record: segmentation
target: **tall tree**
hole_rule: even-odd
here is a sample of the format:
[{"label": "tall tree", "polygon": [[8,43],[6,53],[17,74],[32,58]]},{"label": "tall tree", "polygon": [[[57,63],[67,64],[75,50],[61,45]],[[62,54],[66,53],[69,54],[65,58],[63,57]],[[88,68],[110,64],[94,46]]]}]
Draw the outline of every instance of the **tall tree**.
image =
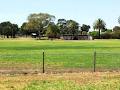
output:
[{"label": "tall tree", "polygon": [[81,27],[81,32],[86,32],[87,33],[89,31],[90,27],[91,26],[87,25],[83,24]]},{"label": "tall tree", "polygon": [[64,19],[58,19],[57,25],[60,31],[60,34],[63,35],[66,33],[66,28],[67,30],[66,25],[67,21]]},{"label": "tall tree", "polygon": [[20,33],[23,35],[26,35],[27,38],[28,33],[27,26],[27,22],[24,22],[21,27],[20,29]]},{"label": "tall tree", "polygon": [[28,16],[27,30],[28,29],[37,31],[39,35],[38,34],[39,38],[40,38],[43,33],[43,29],[47,27],[49,24],[49,23],[54,21],[55,20],[55,16],[45,13],[41,13],[37,14],[32,14]]},{"label": "tall tree", "polygon": [[68,33],[68,34],[72,34],[73,36],[78,33],[79,29],[79,23],[75,22],[77,21],[71,20],[67,20],[67,25],[66,23],[67,27],[68,31],[67,29]]},{"label": "tall tree", "polygon": [[106,28],[106,24],[103,20],[99,18],[99,19],[94,22],[93,27],[95,29],[99,30],[99,40],[101,37],[101,30],[105,29]]},{"label": "tall tree", "polygon": [[50,23],[47,28],[46,35],[48,38],[57,38],[59,36],[60,32],[58,28],[54,23]]}]

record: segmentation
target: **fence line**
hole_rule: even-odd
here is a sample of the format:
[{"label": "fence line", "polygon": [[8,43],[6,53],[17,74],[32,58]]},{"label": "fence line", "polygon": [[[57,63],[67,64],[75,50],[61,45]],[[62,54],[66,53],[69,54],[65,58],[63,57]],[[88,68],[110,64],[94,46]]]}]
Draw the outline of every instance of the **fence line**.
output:
[{"label": "fence line", "polygon": [[59,73],[62,70],[70,70],[68,71],[72,72],[72,70],[78,72],[82,70],[83,71],[87,71],[85,70],[96,72],[96,71],[109,70],[107,71],[116,70],[120,70],[120,53],[118,52],[119,53],[113,52],[115,53],[107,52],[98,52],[94,51],[93,53],[91,52],[70,53],[64,54],[57,52],[59,53],[47,53],[44,51],[40,54],[29,54],[31,53],[25,54],[1,54],[0,57],[0,70],[7,70],[11,69],[11,71],[15,69],[16,70],[31,70],[35,71],[37,70],[42,72],[43,73],[48,72],[50,70],[51,72],[58,69]]}]

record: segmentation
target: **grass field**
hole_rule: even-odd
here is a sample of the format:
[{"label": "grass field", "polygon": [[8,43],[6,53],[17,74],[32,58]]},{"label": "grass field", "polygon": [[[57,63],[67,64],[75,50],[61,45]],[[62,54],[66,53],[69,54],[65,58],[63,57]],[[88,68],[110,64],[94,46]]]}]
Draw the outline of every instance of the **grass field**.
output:
[{"label": "grass field", "polygon": [[47,40],[39,40],[21,39],[19,40],[0,40],[0,70],[20,70],[24,69],[37,70],[42,70],[42,53],[44,49],[45,55],[45,65],[46,70],[55,70],[53,69],[63,70],[63,69],[67,71],[76,70],[74,71],[85,70],[94,70],[92,69],[93,65],[93,54],[95,50],[97,53],[96,60],[96,66],[98,70],[103,70],[103,71],[108,69],[111,70],[119,70],[120,68],[120,40],[103,40],[85,41],[72,41],[54,40],[53,41]]},{"label": "grass field", "polygon": [[111,73],[109,72],[104,72],[89,73],[85,72],[85,73],[71,73],[57,74],[48,74],[30,75],[1,75],[0,78],[0,90],[120,90],[120,73],[118,72]]},{"label": "grass field", "polygon": [[[0,40],[0,71],[5,72],[7,71],[4,70],[8,70],[7,73],[9,73],[9,74],[0,74],[0,90],[120,90],[120,72],[115,72],[115,69],[116,70],[120,70],[120,40],[105,40],[83,41],[70,41],[56,40],[52,41],[44,40],[39,40],[22,39],[18,40]],[[78,72],[81,71],[92,71],[93,69],[93,54],[95,50],[97,53],[96,59],[96,63],[97,71],[102,71],[113,70],[114,72],[94,72],[96,73],[88,72]],[[35,71],[39,70],[42,71],[42,54],[43,50],[45,53],[45,70],[48,72],[56,71],[61,72],[54,74],[50,73],[42,74],[38,72]],[[25,72],[21,74],[18,73],[16,74],[15,70],[19,72],[19,70],[24,70],[29,71],[30,69],[30,74]],[[32,70],[36,72],[31,72]],[[71,72],[72,73],[67,73],[67,72]],[[13,72],[9,72],[9,70]]]}]

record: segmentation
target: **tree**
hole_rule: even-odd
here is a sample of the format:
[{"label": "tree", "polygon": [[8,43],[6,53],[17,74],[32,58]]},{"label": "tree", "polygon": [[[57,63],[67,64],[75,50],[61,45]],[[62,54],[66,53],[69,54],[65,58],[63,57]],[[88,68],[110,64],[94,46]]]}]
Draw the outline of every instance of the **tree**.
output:
[{"label": "tree", "polygon": [[72,34],[74,36],[76,34],[78,34],[79,29],[79,25],[76,21],[72,20],[67,20],[66,24],[68,31],[67,29],[67,34]]},{"label": "tree", "polygon": [[59,30],[60,30],[60,34],[64,35],[66,32],[66,28],[67,30],[66,25],[67,21],[64,19],[58,19],[57,25]]},{"label": "tree", "polygon": [[101,34],[100,36],[101,32],[100,34],[101,30],[102,30],[106,28],[106,24],[103,20],[99,18],[99,19],[94,22],[93,27],[94,29],[98,29],[99,31],[99,39],[101,38]]},{"label": "tree", "polygon": [[0,23],[1,35],[7,36],[8,39],[10,35],[12,38],[15,38],[15,36],[19,30],[18,25],[16,24],[12,24],[11,22],[7,21],[8,22],[4,22]]},{"label": "tree", "polygon": [[113,29],[114,32],[120,32],[120,27],[119,26],[115,26]]},{"label": "tree", "polygon": [[55,20],[55,16],[45,13],[40,13],[38,14],[32,14],[28,16],[28,22],[26,26],[28,30],[35,31],[36,33],[36,30],[40,39],[41,35],[45,34],[43,33],[43,29],[47,27],[49,24],[49,23],[54,21]]},{"label": "tree", "polygon": [[28,33],[27,26],[27,22],[24,22],[21,27],[20,29],[20,33],[23,35],[26,35],[27,38]]},{"label": "tree", "polygon": [[99,37],[99,32],[97,31],[91,31],[93,32],[89,32],[89,33],[93,38],[94,39],[98,39]]},{"label": "tree", "polygon": [[32,23],[24,22],[21,27],[21,33],[22,35],[26,35],[26,37],[29,35],[31,35],[31,33],[36,33],[38,36],[39,32],[38,34],[38,29],[33,28],[36,26],[32,26],[36,24]]},{"label": "tree", "polygon": [[60,33],[60,32],[58,28],[54,23],[50,23],[47,28],[46,35],[48,38],[58,38]]},{"label": "tree", "polygon": [[113,29],[113,34],[112,32],[113,38],[120,39],[120,27],[119,26],[115,26]]},{"label": "tree", "polygon": [[14,38],[15,38],[16,34],[18,33],[19,29],[17,24],[12,24],[12,32],[11,37]]},{"label": "tree", "polygon": [[88,32],[90,28],[90,26],[88,25],[83,24],[81,28],[81,35],[82,33],[83,32]]}]

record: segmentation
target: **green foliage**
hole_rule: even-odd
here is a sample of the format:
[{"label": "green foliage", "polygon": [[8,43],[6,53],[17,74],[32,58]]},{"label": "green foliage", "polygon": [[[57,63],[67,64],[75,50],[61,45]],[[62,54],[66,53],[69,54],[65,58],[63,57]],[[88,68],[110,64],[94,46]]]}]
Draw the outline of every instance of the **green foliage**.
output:
[{"label": "green foliage", "polygon": [[[82,32],[86,32],[87,33],[89,31],[90,27],[91,26],[83,24],[81,28],[81,30]],[[83,34],[84,33],[82,33],[82,34]]]},{"label": "green foliage", "polygon": [[112,29],[106,29],[106,32],[112,32]]},{"label": "green foliage", "polygon": [[[101,32],[101,39],[120,39],[120,31],[118,26],[114,28],[113,27],[113,32],[111,29],[107,29],[103,32]],[[97,31],[93,31],[89,33],[94,39],[98,39],[99,37],[99,32]]]},{"label": "green foliage", "polygon": [[58,19],[58,21],[57,25],[61,35],[67,34],[74,35],[78,34],[79,27],[79,23],[75,22],[77,21],[72,20]]},{"label": "green foliage", "polygon": [[114,32],[120,32],[120,27],[119,26],[115,26],[113,29]]},{"label": "green foliage", "polygon": [[94,39],[98,39],[99,37],[99,32],[97,31],[93,31],[89,33],[93,38]]},{"label": "green foliage", "polygon": [[55,17],[55,16],[47,14],[48,13],[40,13],[38,14],[30,14],[28,17],[28,22],[27,23],[23,23],[22,27],[21,27],[23,31],[23,33],[25,33],[29,35],[32,33],[36,33],[39,37],[40,38],[44,33],[45,35],[44,28],[46,28],[49,24],[50,22],[54,21]]},{"label": "green foliage", "polygon": [[60,34],[63,35],[67,33],[66,30],[67,32],[67,24],[66,26],[67,21],[64,19],[58,19],[57,25],[59,30],[60,30]]},{"label": "green foliage", "polygon": [[101,38],[104,39],[111,39],[112,37],[112,33],[110,32],[105,32],[101,34]]},{"label": "green foliage", "polygon": [[104,21],[103,20],[99,18],[99,19],[94,22],[93,28],[96,29],[105,29],[106,25]]},{"label": "green foliage", "polygon": [[111,35],[112,33],[112,38],[115,39],[120,39],[120,32],[112,32]]},{"label": "green foliage", "polygon": [[99,31],[99,40],[101,38],[100,33],[102,29],[103,31],[106,27],[106,24],[103,20],[99,18],[99,19],[94,22],[93,27],[94,29],[98,29]]},{"label": "green foliage", "polygon": [[[79,26],[79,23],[73,20],[59,19],[58,20],[57,24],[54,23],[55,17],[55,16],[45,13],[37,13],[39,14],[33,13],[28,16],[28,21],[23,23],[20,29],[19,29],[17,24],[13,24],[8,21],[9,22],[4,22],[0,23],[0,33],[1,37],[6,36],[7,36],[8,39],[10,36],[14,38],[16,35],[17,33],[20,36],[24,36],[25,34],[27,38],[28,34],[30,36],[32,36],[34,32],[35,37],[39,37],[39,39],[42,37],[48,38],[52,37],[57,38],[64,35],[71,35],[75,37],[76,36],[81,34],[82,35],[87,35],[88,33],[89,32],[90,35],[93,36],[94,39],[120,39],[120,28],[119,26],[115,26],[113,29],[113,32],[112,30],[108,30],[106,27],[106,22],[105,24],[104,20],[100,19],[100,18],[94,22],[93,27],[96,30],[92,32],[90,32],[89,31],[90,27],[89,25],[84,24],[81,26]],[[55,24],[53,25],[49,25],[49,24],[53,23]],[[47,35],[47,37],[44,36]],[[119,19],[118,21],[120,21]],[[81,32],[80,30],[81,28]],[[53,30],[54,29],[56,30]]]},{"label": "green foliage", "polygon": [[67,27],[68,31],[67,29],[67,34],[72,34],[73,35],[78,34],[79,26],[79,25],[76,21],[72,20],[67,20],[67,24],[66,22]]},{"label": "green foliage", "polygon": [[7,36],[8,39],[10,35],[13,39],[19,30],[18,25],[17,24],[13,24],[10,22],[3,22],[1,23],[0,24],[0,34],[6,36]]},{"label": "green foliage", "polygon": [[46,35],[48,38],[55,38],[59,37],[59,33],[60,33],[58,28],[54,23],[50,23],[52,24],[49,24],[47,28]]}]

